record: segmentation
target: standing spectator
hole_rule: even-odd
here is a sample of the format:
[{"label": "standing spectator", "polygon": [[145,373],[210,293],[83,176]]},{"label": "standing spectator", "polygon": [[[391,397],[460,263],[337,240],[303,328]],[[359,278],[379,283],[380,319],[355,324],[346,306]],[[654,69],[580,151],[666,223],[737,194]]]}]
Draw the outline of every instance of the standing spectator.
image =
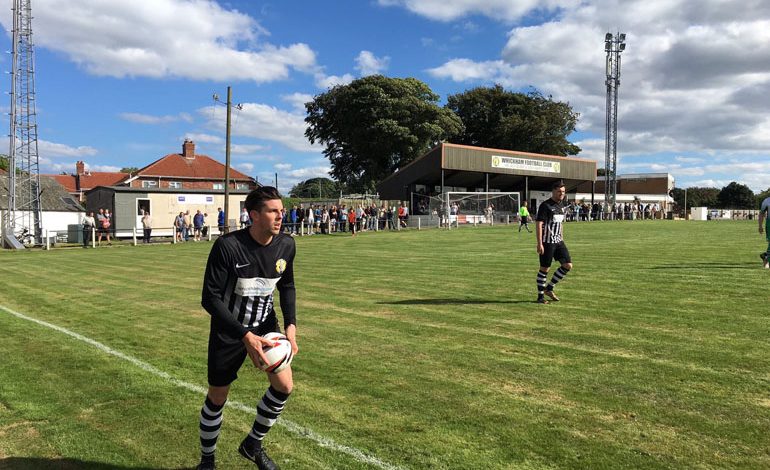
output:
[{"label": "standing spectator", "polygon": [[346,227],[348,219],[348,211],[345,204],[343,204],[340,209],[339,212],[338,225],[339,223],[339,231],[344,232],[346,232]]},{"label": "standing spectator", "polygon": [[197,210],[193,218],[194,237],[194,241],[201,241],[201,234],[203,226],[204,221],[204,217],[200,210]]},{"label": "standing spectator", "polygon": [[387,226],[389,230],[392,230],[396,228],[394,223],[393,216],[394,216],[393,207],[389,205],[387,208],[386,212],[386,216]]},{"label": "standing spectator", "polygon": [[184,216],[184,212],[180,212],[176,217],[174,221],[175,234],[176,240],[180,242],[184,241],[183,234]]},{"label": "standing spectator", "polygon": [[314,208],[312,204],[310,204],[305,212],[305,218],[308,229],[308,234],[310,235],[314,234],[313,230],[315,223],[315,213]]},{"label": "standing spectator", "polygon": [[[540,260],[540,268],[537,275],[538,303],[547,304],[546,295],[554,301],[560,301],[553,291],[556,284],[565,277],[572,267],[571,257],[566,245],[563,240],[563,228],[565,216],[564,199],[566,192],[564,182],[556,181],[553,186],[551,198],[542,203],[539,208],[536,219],[536,231],[537,245],[536,249]],[[552,277],[550,282],[546,287],[547,274],[554,259],[560,262],[560,266]]]},{"label": "standing spectator", "polygon": [[298,212],[299,212],[297,207],[295,203],[292,208],[289,215],[291,223],[291,231],[292,235],[297,233]]},{"label": "standing spectator", "polygon": [[96,223],[93,211],[86,214],[83,218],[82,222],[83,228],[83,247],[86,248],[92,243],[92,239],[94,230]]},{"label": "standing spectator", "polygon": [[330,231],[332,232],[336,232],[337,230],[337,223],[339,218],[338,211],[336,205],[332,205],[329,214]]},{"label": "standing spectator", "polygon": [[99,208],[99,212],[96,217],[96,220],[98,228],[98,237],[97,242],[99,246],[101,243],[102,237],[106,235],[108,245],[111,245],[110,230],[111,223],[110,216],[109,212]]},{"label": "standing spectator", "polygon": [[251,220],[248,212],[247,210],[244,206],[243,208],[240,215],[240,228],[242,229],[251,225]]},{"label": "standing spectator", "polygon": [[356,212],[351,206],[349,213],[348,214],[348,220],[350,228],[350,232],[352,233],[352,237],[356,235],[357,222],[356,224],[357,217]]},{"label": "standing spectator", "polygon": [[218,208],[218,212],[217,221],[219,234],[220,236],[224,234],[225,226],[225,215],[223,210],[220,206],[220,208]]},{"label": "standing spectator", "polygon": [[361,204],[358,204],[358,206],[355,210],[355,215],[356,231],[361,231],[363,227],[362,226],[362,222],[364,218],[364,210]]},{"label": "standing spectator", "polygon": [[189,238],[190,232],[192,228],[192,223],[189,210],[186,210],[183,216],[183,236],[185,241],[189,241]]},{"label": "standing spectator", "polygon": [[329,227],[330,215],[328,211],[325,206],[321,211],[320,218],[320,230],[321,234],[329,234]]},{"label": "standing spectator", "polygon": [[143,228],[143,243],[149,244],[150,242],[152,227],[152,220],[149,211],[145,211],[143,215],[141,220]]}]

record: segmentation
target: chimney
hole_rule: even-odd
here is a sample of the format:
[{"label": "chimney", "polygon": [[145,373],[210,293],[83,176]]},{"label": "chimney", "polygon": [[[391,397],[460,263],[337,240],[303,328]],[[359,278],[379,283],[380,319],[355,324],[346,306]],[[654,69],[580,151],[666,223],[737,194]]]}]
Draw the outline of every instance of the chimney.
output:
[{"label": "chimney", "polygon": [[185,139],[183,146],[183,150],[182,154],[184,158],[189,159],[195,159],[195,145],[193,141],[189,139]]},{"label": "chimney", "polygon": [[76,164],[76,175],[81,175],[85,174],[85,169],[84,162],[82,161],[77,161]]}]

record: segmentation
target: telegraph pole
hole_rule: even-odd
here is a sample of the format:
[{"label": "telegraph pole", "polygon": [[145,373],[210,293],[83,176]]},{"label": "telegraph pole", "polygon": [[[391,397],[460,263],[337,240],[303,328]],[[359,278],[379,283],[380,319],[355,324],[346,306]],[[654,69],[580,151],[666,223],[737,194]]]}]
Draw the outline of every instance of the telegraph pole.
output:
[{"label": "telegraph pole", "polygon": [[224,194],[225,200],[224,205],[225,219],[225,233],[229,233],[229,210],[230,176],[230,159],[231,137],[231,105],[232,107],[231,98],[232,98],[230,85],[227,88],[226,115],[226,144],[225,155],[226,159],[225,166],[225,190]]},{"label": "telegraph pole", "polygon": [[[225,233],[229,232],[229,205],[230,183],[230,166],[231,132],[232,98],[232,91],[230,86],[227,87],[226,110],[226,130],[225,167],[224,202],[225,224],[224,231]],[[213,99],[215,103],[220,103],[218,94],[214,94]],[[240,104],[235,105],[236,109],[241,110],[243,106]]]},{"label": "telegraph pole", "polygon": [[625,41],[626,35],[622,33],[606,33],[605,38],[606,64],[606,84],[607,88],[606,107],[606,135],[605,158],[605,203],[610,209],[616,204],[617,184],[617,111],[618,89],[620,82],[620,54],[626,47]]}]

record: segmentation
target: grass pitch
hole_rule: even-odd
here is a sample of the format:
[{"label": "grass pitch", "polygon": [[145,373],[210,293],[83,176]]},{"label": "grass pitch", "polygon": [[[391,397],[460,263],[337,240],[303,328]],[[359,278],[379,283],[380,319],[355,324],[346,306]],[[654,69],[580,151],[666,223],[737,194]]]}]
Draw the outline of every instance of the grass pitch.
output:
[{"label": "grass pitch", "polygon": [[[576,267],[556,289],[563,301],[546,305],[534,304],[537,263],[533,235],[515,232],[514,225],[471,228],[297,238],[298,336],[300,351],[294,363],[296,389],[282,417],[293,425],[274,427],[265,443],[272,457],[285,469],[344,469],[377,468],[366,455],[387,468],[432,469],[487,468],[770,468],[770,271],[762,270],[758,254],[766,245],[753,222],[640,221],[566,224],[565,235]],[[0,468],[178,469],[194,467],[198,458],[197,417],[204,396],[177,383],[205,386],[208,316],[200,306],[201,281],[210,244],[123,246],[0,254],[0,306],[85,336],[168,374],[166,378],[67,335],[0,310]],[[254,412],[227,407],[218,452],[220,468],[250,468],[235,450],[254,418]],[[246,363],[229,397],[253,408],[266,387],[266,379]]]}]

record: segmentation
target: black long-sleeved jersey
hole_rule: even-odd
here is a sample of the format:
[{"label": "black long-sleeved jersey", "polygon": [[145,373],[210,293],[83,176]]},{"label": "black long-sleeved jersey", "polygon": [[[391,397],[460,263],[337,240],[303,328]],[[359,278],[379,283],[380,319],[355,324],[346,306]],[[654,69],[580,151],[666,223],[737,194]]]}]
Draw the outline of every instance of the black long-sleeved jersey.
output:
[{"label": "black long-sleeved jersey", "polygon": [[216,240],[209,255],[202,290],[202,305],[212,318],[212,330],[221,331],[234,338],[241,338],[249,331],[253,331],[268,318],[275,315],[273,304],[273,292],[277,288],[280,294],[280,303],[284,321],[284,327],[296,323],[296,296],[293,271],[293,263],[296,251],[294,239],[284,234],[275,235],[268,245],[262,246],[253,239],[247,228],[224,235]]}]

